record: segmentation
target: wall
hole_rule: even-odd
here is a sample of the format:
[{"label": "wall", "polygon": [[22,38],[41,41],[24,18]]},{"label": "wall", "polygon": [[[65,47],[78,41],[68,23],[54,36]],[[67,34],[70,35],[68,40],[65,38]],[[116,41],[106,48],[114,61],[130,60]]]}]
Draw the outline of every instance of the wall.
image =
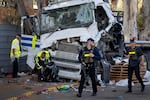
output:
[{"label": "wall", "polygon": [[[13,25],[4,25],[0,24],[0,69],[2,69],[3,67],[4,72],[11,72],[12,70],[12,64],[10,62],[10,56],[9,58],[11,43],[12,39],[14,39],[16,34],[20,33],[19,32],[18,27]],[[26,57],[22,57],[19,62],[19,71],[22,71],[27,69],[28,67],[26,64]]]}]

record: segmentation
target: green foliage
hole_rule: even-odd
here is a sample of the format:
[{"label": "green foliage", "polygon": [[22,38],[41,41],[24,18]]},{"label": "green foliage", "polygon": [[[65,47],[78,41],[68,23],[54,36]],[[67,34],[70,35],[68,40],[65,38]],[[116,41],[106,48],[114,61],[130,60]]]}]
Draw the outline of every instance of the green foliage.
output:
[{"label": "green foliage", "polygon": [[144,16],[141,14],[140,13],[137,17],[137,26],[139,31],[145,30],[144,29]]}]

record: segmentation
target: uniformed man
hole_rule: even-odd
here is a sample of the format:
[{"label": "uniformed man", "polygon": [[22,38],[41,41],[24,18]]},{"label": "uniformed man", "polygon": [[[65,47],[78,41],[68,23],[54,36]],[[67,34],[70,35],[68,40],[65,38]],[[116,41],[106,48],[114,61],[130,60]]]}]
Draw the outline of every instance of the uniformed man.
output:
[{"label": "uniformed man", "polygon": [[21,35],[19,34],[15,36],[17,37],[13,40],[12,41],[10,53],[10,57],[13,64],[13,78],[14,78],[18,77],[17,72],[18,74],[18,61],[21,54],[21,49],[20,45]]},{"label": "uniformed man", "polygon": [[96,96],[97,91],[96,80],[95,68],[95,64],[94,61],[96,60],[100,60],[100,56],[99,51],[95,46],[94,40],[91,38],[90,37],[87,41],[86,47],[85,47],[82,49],[81,50],[79,54],[79,62],[83,65],[81,69],[81,78],[79,87],[77,97],[81,97],[82,93],[82,92],[86,78],[86,76],[90,75],[88,76],[91,78],[93,91],[92,96]]},{"label": "uniformed man", "polygon": [[140,67],[143,67],[144,65],[144,56],[142,51],[141,48],[137,47],[136,48],[136,43],[134,39],[131,39],[130,42],[130,46],[127,50],[127,52],[125,56],[129,58],[128,73],[128,89],[127,93],[133,92],[132,91],[132,83],[131,85],[132,81],[132,75],[134,70],[135,72],[135,74],[137,78],[141,84],[141,92],[143,92],[145,87],[145,85],[143,83],[142,79],[140,75]]}]

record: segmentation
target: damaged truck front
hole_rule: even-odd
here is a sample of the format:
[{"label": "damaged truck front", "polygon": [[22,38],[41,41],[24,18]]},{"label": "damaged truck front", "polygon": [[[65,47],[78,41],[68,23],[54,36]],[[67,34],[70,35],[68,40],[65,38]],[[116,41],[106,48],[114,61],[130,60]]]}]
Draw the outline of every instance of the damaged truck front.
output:
[{"label": "damaged truck front", "polygon": [[[37,38],[35,49],[32,48],[33,42],[33,38],[35,37],[25,34],[25,29],[22,30],[23,35],[22,46],[23,47],[28,51],[28,55],[27,64],[32,68],[34,67],[34,63],[33,59],[36,53],[40,50],[44,48],[49,48],[49,52],[50,51],[54,61],[59,68],[59,76],[65,78],[76,80],[79,80],[80,78],[81,65],[78,61],[78,51],[81,46],[85,45],[86,40],[89,38],[93,38],[96,42],[97,47],[99,48],[103,55],[102,55],[105,59],[105,54],[109,52],[111,55],[114,51],[118,52],[120,47],[122,43],[122,33],[121,35],[122,28],[120,24],[116,22],[116,21],[110,8],[108,3],[107,3],[102,0],[66,0],[68,1],[54,3],[54,2],[49,4],[49,6],[43,8],[42,12],[39,17],[35,17],[29,18],[33,20],[33,30],[31,33],[35,34],[39,37],[39,41]],[[26,22],[22,20],[23,24]],[[28,45],[23,45],[26,44],[30,44],[30,46]],[[26,39],[29,38],[31,39]]]}]

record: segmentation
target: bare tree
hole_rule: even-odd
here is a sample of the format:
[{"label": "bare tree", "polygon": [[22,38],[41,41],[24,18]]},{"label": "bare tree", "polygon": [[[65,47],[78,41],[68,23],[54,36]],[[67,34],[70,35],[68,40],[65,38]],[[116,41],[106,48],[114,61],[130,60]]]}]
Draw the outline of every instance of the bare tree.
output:
[{"label": "bare tree", "polygon": [[137,40],[137,24],[136,20],[137,14],[137,0],[122,0],[125,2],[123,4],[124,8],[124,28],[125,40],[129,40],[131,38],[135,37]]},{"label": "bare tree", "polygon": [[118,0],[112,0],[111,4],[112,2],[112,6],[113,10],[117,10],[117,8]]},{"label": "bare tree", "polygon": [[28,15],[26,10],[25,7],[24,2],[21,0],[14,0],[14,1],[16,5],[17,10],[20,15],[20,16],[24,16]]},{"label": "bare tree", "polygon": [[[16,6],[16,8],[18,12],[21,17],[26,16],[28,18],[29,18],[29,16],[25,8],[24,1],[22,0],[11,0],[15,2],[13,2]],[[33,32],[32,27],[32,25],[30,19],[28,19],[25,21],[25,25],[26,31],[27,33],[25,34],[31,34]]]},{"label": "bare tree", "polygon": [[140,33],[140,39],[143,40],[150,40],[150,23],[149,25],[150,21],[150,0],[143,0],[143,11],[144,25],[144,32],[142,33]]}]

